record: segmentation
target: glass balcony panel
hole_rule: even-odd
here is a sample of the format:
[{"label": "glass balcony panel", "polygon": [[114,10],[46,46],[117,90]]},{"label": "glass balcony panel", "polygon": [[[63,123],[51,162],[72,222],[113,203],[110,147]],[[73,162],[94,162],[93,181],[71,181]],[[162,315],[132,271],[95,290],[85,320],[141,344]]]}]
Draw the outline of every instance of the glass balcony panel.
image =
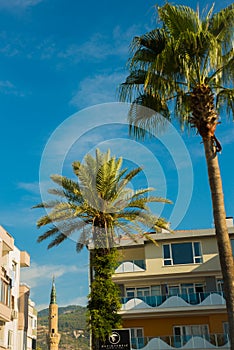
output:
[{"label": "glass balcony panel", "polygon": [[134,272],[140,271],[140,269],[146,270],[146,265],[145,260],[128,260],[126,261],[122,261],[117,264],[115,271],[117,273]]},{"label": "glass balcony panel", "polygon": [[179,349],[185,346],[190,341],[190,345],[189,349],[200,349],[201,342],[197,340],[200,338],[201,341],[204,341],[204,350],[208,344],[208,348],[213,348],[213,345],[216,349],[229,350],[231,345],[228,342],[228,334],[204,334],[196,335],[186,334],[184,335],[172,335],[156,337],[144,337],[146,338],[141,337],[137,338],[138,337],[132,337],[131,340],[132,349],[140,349],[144,348],[147,344],[155,339],[160,339],[160,341],[165,343],[173,348]]},{"label": "glass balcony panel", "polygon": [[[121,304],[125,304],[130,300],[134,298],[137,298],[143,301],[148,305],[152,307],[157,307],[161,305],[167,299],[177,296],[179,297],[191,305],[198,305],[204,300],[208,297],[215,293],[216,294],[220,294],[218,295],[223,296],[223,292],[214,291],[216,292],[211,292],[193,293],[185,294],[187,293],[172,295],[165,295],[149,296],[141,295],[134,296],[136,295],[127,294],[127,297],[122,297],[121,300]],[[211,297],[211,305],[215,305],[215,302],[214,304]],[[178,304],[179,308],[180,304]]]},{"label": "glass balcony panel", "polygon": [[146,269],[146,267],[145,260],[133,260],[133,263],[139,267],[143,268],[141,269]]}]

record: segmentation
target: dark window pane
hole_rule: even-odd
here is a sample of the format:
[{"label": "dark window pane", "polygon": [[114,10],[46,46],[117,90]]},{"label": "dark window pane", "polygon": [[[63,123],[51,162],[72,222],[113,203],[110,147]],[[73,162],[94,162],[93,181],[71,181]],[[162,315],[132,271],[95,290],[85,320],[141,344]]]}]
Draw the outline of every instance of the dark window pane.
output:
[{"label": "dark window pane", "polygon": [[232,254],[234,257],[234,240],[232,238],[231,240]]},{"label": "dark window pane", "polygon": [[134,260],[133,263],[141,268],[145,269],[146,265],[145,266],[145,261],[143,260]]},{"label": "dark window pane", "polygon": [[194,248],[195,256],[201,256],[201,254],[200,243],[198,242],[194,242]]},{"label": "dark window pane", "polygon": [[172,265],[171,260],[165,260],[164,263],[164,265]]},{"label": "dark window pane", "polygon": [[199,257],[196,257],[195,259],[195,263],[201,263],[202,261],[203,260]]},{"label": "dark window pane", "polygon": [[172,249],[173,264],[180,264],[193,263],[193,259],[192,244],[190,243],[183,243],[179,244],[173,244],[171,245]]},{"label": "dark window pane", "polygon": [[170,258],[170,252],[169,245],[165,245],[163,246],[164,252],[164,258]]}]

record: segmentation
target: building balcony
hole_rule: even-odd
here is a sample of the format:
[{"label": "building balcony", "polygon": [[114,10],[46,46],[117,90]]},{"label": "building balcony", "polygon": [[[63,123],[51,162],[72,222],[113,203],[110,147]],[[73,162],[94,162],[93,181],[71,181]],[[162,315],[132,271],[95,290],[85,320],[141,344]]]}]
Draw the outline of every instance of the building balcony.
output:
[{"label": "building balcony", "polygon": [[5,322],[3,323],[11,321],[11,311],[10,307],[9,307],[1,302],[0,303],[0,321]]},{"label": "building balcony", "polygon": [[146,269],[146,265],[145,260],[130,260],[132,261],[127,261],[121,262],[117,268],[116,267],[115,273],[117,274],[121,273],[134,272],[138,272],[145,271]]},{"label": "building balcony", "polygon": [[30,255],[25,251],[21,251],[20,254],[20,267],[29,267],[30,265]]},{"label": "building balcony", "polygon": [[138,296],[133,298],[127,297],[121,298],[122,307],[121,311],[133,310],[159,308],[157,309],[170,308],[184,308],[186,307],[191,308],[192,306],[203,307],[216,306],[221,306],[225,307],[226,303],[225,299],[222,292],[214,291],[216,292],[189,293],[191,294],[164,295],[154,296]]},{"label": "building balcony", "polygon": [[194,335],[174,336],[170,335],[170,336],[155,337],[135,338],[131,338],[132,349],[150,350],[154,350],[158,349],[162,350],[179,349],[184,349],[188,350],[193,349],[197,349],[201,350],[206,349],[215,349],[230,350],[230,345],[229,340],[227,334],[207,334],[205,335]]},{"label": "building balcony", "polygon": [[1,338],[0,340],[0,350],[6,350],[6,346],[3,340]]},{"label": "building balcony", "polygon": [[2,242],[2,249],[3,253],[7,253],[8,252],[13,251],[14,247],[14,240],[12,236],[1,226],[0,227],[0,238]]}]

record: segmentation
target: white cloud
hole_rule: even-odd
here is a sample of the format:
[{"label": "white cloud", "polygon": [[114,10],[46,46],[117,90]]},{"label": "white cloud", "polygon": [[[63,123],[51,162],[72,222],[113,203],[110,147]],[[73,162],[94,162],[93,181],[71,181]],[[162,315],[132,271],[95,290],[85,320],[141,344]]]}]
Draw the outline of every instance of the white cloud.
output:
[{"label": "white cloud", "polygon": [[36,262],[32,263],[30,267],[26,269],[21,271],[21,280],[32,288],[36,288],[37,286],[41,286],[49,280],[51,280],[53,276],[56,278],[63,276],[65,274],[69,273],[86,272],[87,269],[81,269],[74,265],[38,265]]},{"label": "white cloud", "polygon": [[18,188],[23,189],[34,194],[39,194],[39,183],[37,182],[28,183],[24,182],[20,182],[19,184],[18,182]]},{"label": "white cloud", "polygon": [[[58,64],[54,65],[59,69],[65,63],[76,64],[81,61],[98,61],[98,62],[109,59],[114,59],[115,57],[122,58],[125,62],[128,55],[129,48],[129,44],[134,36],[140,33],[140,28],[134,25],[123,31],[120,26],[115,27],[112,32],[104,33],[95,33],[83,42],[68,42],[65,46],[61,46],[61,41],[50,36],[46,37],[42,40],[38,40],[36,37],[30,36],[20,33],[13,33],[2,30],[0,33],[0,53],[7,57],[12,57],[21,55],[28,59],[37,59],[45,60],[56,59]],[[44,0],[20,0],[0,0],[0,10],[5,9],[12,12],[18,12],[35,5]]]},{"label": "white cloud", "polygon": [[0,93],[7,95],[14,95],[23,97],[25,95],[17,89],[13,83],[7,80],[4,81],[0,81]]},{"label": "white cloud", "polygon": [[99,74],[92,77],[88,77],[83,80],[79,85],[78,90],[74,95],[70,103],[78,107],[85,107],[103,103],[116,101],[117,89],[118,85],[124,80],[124,75],[117,72],[109,74]]},{"label": "white cloud", "polygon": [[90,37],[87,41],[80,45],[74,44],[69,45],[66,49],[57,54],[59,57],[68,59],[70,58],[77,63],[82,60],[102,60],[107,59],[112,56],[123,56],[125,57],[128,53],[129,48],[129,44],[134,36],[139,32],[139,27],[134,25],[130,27],[125,31],[122,31],[120,26],[114,27],[113,32],[107,35],[104,35],[100,33],[96,33]]},{"label": "white cloud", "polygon": [[25,8],[34,6],[43,1],[44,0],[0,0],[0,9],[2,8],[6,9]]},{"label": "white cloud", "polygon": [[106,56],[110,54],[110,48],[107,42],[108,38],[104,36],[99,33],[95,33],[89,40],[80,45],[74,44],[69,45],[66,49],[58,54],[59,57],[64,58],[70,58],[70,57],[76,61],[80,61],[85,59],[88,58],[102,59],[106,57]]},{"label": "white cloud", "polygon": [[[13,202],[12,206],[7,205],[9,206],[2,208],[0,208],[0,212],[1,222],[3,226],[16,229],[19,228],[29,228],[36,227],[36,223],[39,213],[34,210],[31,209],[33,205],[34,205],[41,201],[35,200],[35,202],[28,205],[28,207],[21,207],[21,205]],[[26,199],[28,198],[24,198],[24,200]]]},{"label": "white cloud", "polygon": [[[50,298],[51,284],[53,276],[55,277],[56,289],[58,292],[58,302],[59,306],[76,305],[80,305],[85,306],[87,303],[88,285],[83,287],[82,283],[87,279],[87,266],[82,268],[78,267],[75,265],[52,264],[44,265],[33,262],[29,268],[21,270],[21,276],[20,278],[22,283],[26,283],[30,288],[30,295],[33,301],[36,302],[36,309],[40,310],[48,308],[48,303],[44,301]],[[78,285],[76,283],[77,279],[82,279],[83,282]]]}]

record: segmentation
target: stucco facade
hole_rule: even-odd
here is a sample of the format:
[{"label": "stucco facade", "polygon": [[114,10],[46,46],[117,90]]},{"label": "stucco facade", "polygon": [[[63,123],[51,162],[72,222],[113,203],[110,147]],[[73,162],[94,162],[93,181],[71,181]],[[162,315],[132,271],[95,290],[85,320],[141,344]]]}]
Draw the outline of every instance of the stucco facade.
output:
[{"label": "stucco facade", "polygon": [[[119,243],[120,259],[119,265],[112,279],[120,286],[122,301],[121,313],[123,320],[123,327],[131,329],[132,343],[134,348],[161,349],[168,349],[184,347],[188,349],[203,349],[210,347],[229,349],[227,315],[224,295],[222,285],[222,277],[214,228],[204,230],[189,230],[177,231],[173,234],[165,231],[150,234],[157,241],[158,246],[147,240],[142,238],[135,242],[123,237]],[[234,232],[233,221],[229,218],[228,222],[230,238],[234,244]]]},{"label": "stucco facade", "polygon": [[[30,255],[25,251],[21,251],[15,246],[13,237],[1,226],[0,227],[0,278],[0,350],[29,350],[36,349],[36,321],[34,321],[35,326],[33,332],[29,328],[29,305],[33,305],[34,320],[36,320],[37,316],[35,308],[29,298],[30,288],[25,285],[21,285],[20,272],[22,268],[30,267]],[[33,339],[30,343],[29,338]]]}]

